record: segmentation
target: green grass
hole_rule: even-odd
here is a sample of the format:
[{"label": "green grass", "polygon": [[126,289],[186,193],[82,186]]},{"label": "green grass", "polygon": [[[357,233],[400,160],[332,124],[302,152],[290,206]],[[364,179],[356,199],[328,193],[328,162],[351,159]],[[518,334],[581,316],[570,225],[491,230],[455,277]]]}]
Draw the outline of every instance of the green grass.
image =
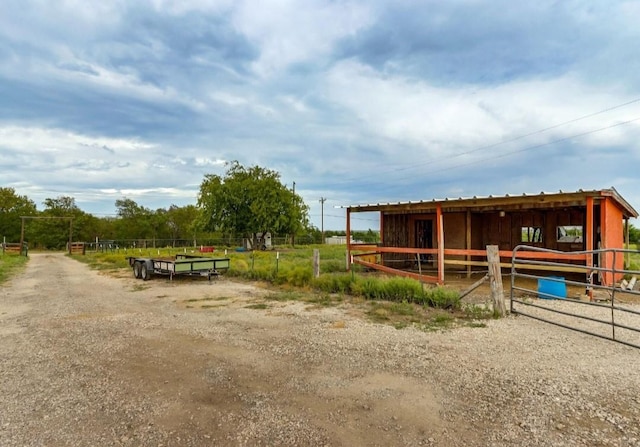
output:
[{"label": "green grass", "polygon": [[0,284],[6,282],[10,278],[24,269],[28,261],[28,257],[22,256],[15,254],[10,254],[6,253],[4,254],[0,254]]},{"label": "green grass", "polygon": [[[631,253],[630,252],[628,265],[626,265],[626,269],[631,270],[640,270],[640,253]],[[634,250],[638,250],[638,246],[634,244],[630,244],[630,249]]]},{"label": "green grass", "polygon": [[258,304],[253,304],[245,306],[245,308],[251,309],[255,309],[260,310],[268,309],[270,307],[265,303],[256,303]]}]

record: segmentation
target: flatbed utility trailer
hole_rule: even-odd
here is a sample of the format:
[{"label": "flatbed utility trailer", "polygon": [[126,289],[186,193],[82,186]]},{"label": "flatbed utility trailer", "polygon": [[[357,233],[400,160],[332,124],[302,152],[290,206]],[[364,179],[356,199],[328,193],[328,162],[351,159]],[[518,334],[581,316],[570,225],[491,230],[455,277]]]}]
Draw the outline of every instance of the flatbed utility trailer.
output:
[{"label": "flatbed utility trailer", "polygon": [[230,266],[230,258],[214,258],[194,255],[178,254],[174,257],[164,258],[155,258],[137,257],[133,256],[127,257],[129,264],[133,268],[134,277],[138,279],[149,280],[154,274],[159,275],[169,276],[171,281],[175,275],[200,276],[207,276],[210,282],[212,276],[216,276],[228,270]]}]

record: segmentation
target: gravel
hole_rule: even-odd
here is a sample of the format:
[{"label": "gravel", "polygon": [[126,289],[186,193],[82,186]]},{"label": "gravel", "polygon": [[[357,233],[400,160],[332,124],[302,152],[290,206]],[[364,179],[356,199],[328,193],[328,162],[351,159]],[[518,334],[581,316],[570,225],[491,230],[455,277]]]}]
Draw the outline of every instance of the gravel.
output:
[{"label": "gravel", "polygon": [[[426,332],[411,327],[400,330],[362,320],[348,303],[340,307],[318,308],[304,303],[264,301],[268,291],[222,278],[211,283],[197,279],[137,281],[130,276],[112,277],[92,271],[82,264],[58,254],[32,254],[26,271],[0,288],[0,446],[98,445],[103,446],[293,446],[395,445],[400,446],[640,446],[640,350],[520,316],[488,321],[485,327]],[[247,306],[266,302],[266,309]]]}]

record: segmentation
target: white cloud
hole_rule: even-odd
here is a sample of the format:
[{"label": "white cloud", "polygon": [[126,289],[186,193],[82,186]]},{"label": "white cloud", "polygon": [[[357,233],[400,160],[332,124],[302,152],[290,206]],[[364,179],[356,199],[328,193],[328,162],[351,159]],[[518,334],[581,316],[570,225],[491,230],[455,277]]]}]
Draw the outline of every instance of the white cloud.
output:
[{"label": "white cloud", "polygon": [[[516,81],[496,86],[475,86],[466,88],[433,86],[421,80],[389,76],[354,62],[345,62],[334,67],[329,76],[327,86],[331,100],[350,110],[362,127],[361,131],[397,142],[396,148],[406,147],[419,148],[421,158],[446,157],[518,137],[593,113],[630,100],[629,96],[619,92],[596,93],[577,77],[569,74],[553,79]],[[520,140],[514,150],[599,129],[623,121],[640,117],[640,102],[604,115],[578,121]],[[629,126],[620,126],[582,138],[579,143],[598,150],[604,142],[611,145],[628,144],[638,147],[632,130],[639,128],[636,123]],[[416,151],[406,154],[406,163],[416,163]],[[502,148],[494,148],[490,153],[501,152]]]},{"label": "white cloud", "polygon": [[70,151],[76,151],[80,154],[85,153],[87,147],[98,149],[106,147],[110,148],[117,152],[154,148],[153,144],[133,139],[102,137],[93,137],[75,133],[61,129],[51,129],[35,127],[13,126],[0,127],[0,144],[12,148],[20,153],[39,153],[44,150],[50,152],[55,152],[71,156]]},{"label": "white cloud", "polygon": [[239,1],[233,16],[233,22],[236,28],[262,49],[259,58],[253,65],[254,71],[263,76],[269,76],[292,64],[309,61],[315,61],[326,56],[333,50],[333,46],[339,39],[352,34],[373,22],[372,14],[366,5],[356,2],[326,2],[312,0],[301,3],[290,0],[273,0],[257,3],[247,0]]},{"label": "white cloud", "polygon": [[195,165],[199,167],[203,167],[216,166],[214,167],[224,166],[226,162],[225,160],[217,159],[212,159],[200,157],[196,157],[195,160]]}]

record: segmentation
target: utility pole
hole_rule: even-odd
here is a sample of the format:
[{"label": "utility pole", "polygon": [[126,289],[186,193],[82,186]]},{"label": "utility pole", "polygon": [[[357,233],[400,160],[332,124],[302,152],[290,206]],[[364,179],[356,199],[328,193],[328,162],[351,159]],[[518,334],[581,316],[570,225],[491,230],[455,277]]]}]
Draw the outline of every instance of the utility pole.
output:
[{"label": "utility pole", "polygon": [[323,213],[324,207],[324,203],[327,199],[323,197],[321,197],[319,201],[321,204],[321,239],[321,244],[324,244],[324,228],[323,221],[324,211]]}]

